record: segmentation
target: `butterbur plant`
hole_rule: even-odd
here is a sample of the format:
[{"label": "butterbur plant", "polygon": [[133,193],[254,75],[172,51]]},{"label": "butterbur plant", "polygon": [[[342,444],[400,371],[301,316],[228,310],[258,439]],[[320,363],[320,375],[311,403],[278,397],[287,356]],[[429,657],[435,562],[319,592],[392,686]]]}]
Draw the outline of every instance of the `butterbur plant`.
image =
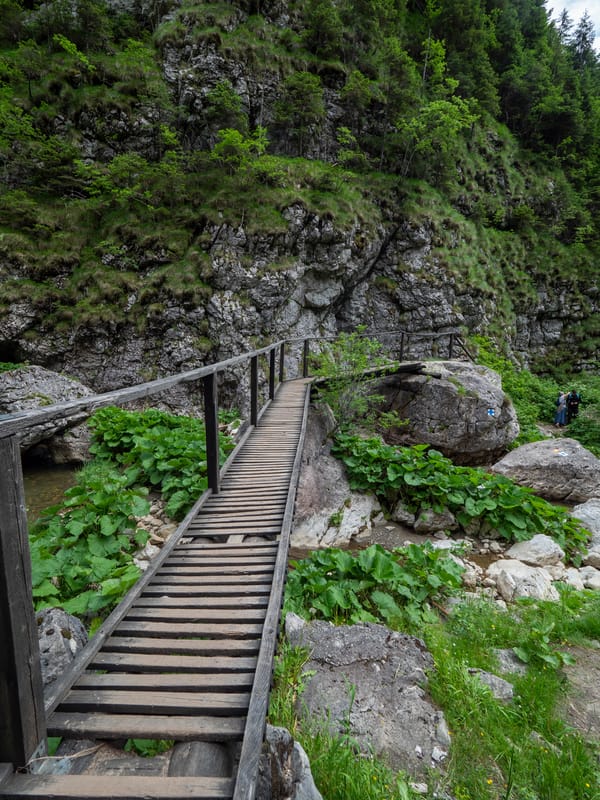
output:
[{"label": "butterbur plant", "polygon": [[418,630],[422,623],[438,619],[432,607],[460,587],[463,568],[449,555],[428,545],[420,546],[412,544],[389,552],[377,544],[355,554],[337,549],[318,550],[302,561],[294,561],[287,580],[284,613],[293,612],[305,618],[319,618],[329,620],[337,624],[352,624],[360,622],[380,622],[399,630]]},{"label": "butterbur plant", "polygon": [[126,475],[107,464],[92,464],[81,471],[77,485],[67,490],[62,506],[50,507],[32,528],[30,535],[33,595],[36,609],[51,605],[60,606],[70,613],[88,618],[109,610],[137,580],[140,574],[132,559],[133,553],[145,544],[149,533],[136,527],[136,518],[148,513],[147,490],[141,487],[132,488]]},{"label": "butterbur plant", "polygon": [[410,447],[394,447],[375,437],[365,439],[356,435],[338,434],[332,452],[345,463],[351,489],[373,492],[390,509],[400,500],[413,512],[429,508],[437,512],[450,510],[464,530],[477,522],[497,531],[500,536],[510,541],[523,541],[538,533],[545,533],[555,539],[576,564],[581,558],[589,535],[580,522],[570,516],[565,508],[555,506],[539,497],[529,488],[520,486],[504,476],[487,473],[483,469],[458,466],[439,452],[423,444]]}]

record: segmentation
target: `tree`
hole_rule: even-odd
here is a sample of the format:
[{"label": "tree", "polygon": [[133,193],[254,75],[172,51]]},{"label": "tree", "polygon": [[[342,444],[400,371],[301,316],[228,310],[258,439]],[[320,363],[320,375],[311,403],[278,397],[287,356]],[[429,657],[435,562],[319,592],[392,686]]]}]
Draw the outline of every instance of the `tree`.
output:
[{"label": "tree", "polygon": [[251,136],[245,136],[237,130],[233,129],[220,130],[218,134],[219,140],[212,149],[210,157],[228,169],[230,174],[243,170],[248,170],[254,160],[265,152],[268,142],[265,128],[258,126]]},{"label": "tree", "polygon": [[455,159],[448,158],[455,148],[458,136],[461,131],[472,126],[477,119],[477,115],[472,111],[471,104],[461,98],[454,96],[446,100],[434,100],[422,105],[414,116],[399,121],[397,129],[403,146],[403,153],[400,169],[402,176],[429,177],[435,181]]},{"label": "tree", "polygon": [[337,8],[331,0],[309,0],[305,13],[305,25],[304,40],[307,47],[311,52],[324,58],[336,57],[340,52],[343,40],[343,25]]},{"label": "tree", "polygon": [[309,72],[302,71],[294,73],[286,79],[282,96],[276,105],[276,119],[279,124],[289,126],[290,131],[297,140],[299,154],[303,155],[306,142],[308,135],[319,127],[325,117],[325,109],[321,79]]},{"label": "tree", "polygon": [[220,80],[206,95],[206,118],[220,129],[229,128],[234,128],[244,133],[248,131],[248,121],[247,116],[243,111],[241,98],[235,91],[229,79]]}]

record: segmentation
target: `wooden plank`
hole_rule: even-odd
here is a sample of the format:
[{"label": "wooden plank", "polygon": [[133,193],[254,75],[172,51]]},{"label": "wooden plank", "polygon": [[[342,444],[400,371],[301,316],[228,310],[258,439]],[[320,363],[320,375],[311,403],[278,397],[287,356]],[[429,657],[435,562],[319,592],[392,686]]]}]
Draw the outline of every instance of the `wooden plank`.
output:
[{"label": "wooden plank", "polygon": [[185,584],[185,585],[152,584],[146,588],[143,595],[144,597],[155,596],[176,597],[174,596],[187,597],[210,597],[231,596],[244,597],[252,595],[268,595],[270,591],[270,583],[263,583],[265,584],[246,585],[240,588],[239,584],[225,585],[217,585],[203,584],[202,586]]},{"label": "wooden plank", "polygon": [[23,766],[46,739],[44,705],[37,628],[32,603],[31,565],[19,444],[15,436],[0,439],[0,640],[1,644],[0,667],[0,762]]},{"label": "wooden plank", "polygon": [[105,651],[115,653],[135,653],[189,656],[249,656],[258,651],[258,639],[199,639],[195,640],[158,638],[143,638],[139,636],[113,636],[106,642]]},{"label": "wooden plank", "polygon": [[182,673],[243,673],[254,670],[256,665],[256,657],[214,656],[171,655],[158,653],[106,652],[97,653],[90,665],[91,669],[114,671],[128,670],[149,673],[159,673],[167,671]]},{"label": "wooden plank", "polygon": [[61,703],[57,713],[68,713],[92,711],[98,711],[102,713],[117,713],[153,715],[173,714],[179,716],[193,716],[201,712],[205,715],[238,716],[246,713],[249,701],[250,693],[221,693],[211,692],[199,693],[168,691],[135,691],[131,689],[121,690],[110,688],[91,690],[74,688]]},{"label": "wooden plank", "polygon": [[161,637],[173,640],[173,637],[211,637],[211,639],[250,639],[260,637],[262,630],[262,624],[250,623],[209,623],[205,622],[195,623],[186,623],[133,621],[127,617],[117,628],[114,635],[119,637],[124,636]]},{"label": "wooden plank", "polygon": [[272,565],[276,559],[276,553],[271,551],[265,553],[247,554],[241,554],[225,553],[222,555],[215,555],[206,551],[195,554],[191,553],[183,554],[176,553],[158,570],[159,574],[165,569],[174,564],[183,566],[188,565],[192,562],[208,567],[237,566],[253,566]]},{"label": "wooden plank", "polygon": [[202,609],[153,607],[149,608],[132,608],[127,616],[125,622],[134,620],[141,621],[145,620],[159,622],[169,621],[172,623],[176,622],[191,623],[210,622],[216,624],[226,624],[232,622],[252,622],[263,623],[265,612],[263,608],[246,609],[246,608],[231,607],[227,609],[213,608]]},{"label": "wooden plank", "polygon": [[270,577],[272,570],[256,575],[247,575],[242,585],[237,575],[206,576],[196,582],[188,581],[184,583],[169,576],[161,577],[161,583],[151,584],[145,591],[154,594],[160,593],[169,594],[198,594],[212,589],[235,590],[241,595],[247,591],[261,586],[270,588]]},{"label": "wooden plank", "polygon": [[94,739],[147,738],[210,741],[226,741],[237,740],[244,734],[245,720],[239,717],[198,716],[194,717],[158,715],[115,714],[66,713],[54,712],[48,720],[48,732],[50,736],[63,736]]},{"label": "wooden plank", "polygon": [[145,690],[170,690],[192,692],[233,692],[251,689],[254,677],[252,672],[207,674],[203,673],[156,673],[150,674],[109,672],[101,673],[88,671],[79,677],[74,688],[95,689],[103,688]]},{"label": "wooden plank", "polygon": [[204,567],[194,563],[189,565],[181,564],[176,564],[172,566],[161,569],[159,575],[159,579],[176,577],[180,580],[189,580],[194,577],[201,578],[204,576],[222,575],[237,576],[241,581],[244,575],[264,575],[266,580],[273,570],[266,569],[264,565],[236,565],[229,567],[222,566]]},{"label": "wooden plank", "polygon": [[161,597],[145,596],[136,601],[132,608],[133,612],[138,609],[147,608],[153,609],[159,614],[160,609],[175,608],[184,613],[194,614],[196,610],[205,610],[252,609],[263,609],[268,603],[268,594],[249,596],[245,594],[241,597],[236,594],[221,596],[203,596],[198,598],[180,597]]},{"label": "wooden plank", "polygon": [[231,798],[233,782],[230,778],[196,777],[120,776],[100,776],[86,775],[80,776],[36,775],[17,774],[0,787],[0,797],[12,798],[25,797],[31,800],[80,800],[84,798],[91,800],[160,800],[227,800]]},{"label": "wooden plank", "polygon": [[305,385],[303,425],[299,436],[294,467],[282,530],[277,562],[273,578],[272,590],[264,626],[255,679],[248,712],[247,725],[241,749],[233,800],[252,800],[255,796],[259,759],[263,742],[273,662],[287,568],[289,544],[294,508],[295,493],[300,471],[302,446],[304,441],[308,411],[309,393]]}]

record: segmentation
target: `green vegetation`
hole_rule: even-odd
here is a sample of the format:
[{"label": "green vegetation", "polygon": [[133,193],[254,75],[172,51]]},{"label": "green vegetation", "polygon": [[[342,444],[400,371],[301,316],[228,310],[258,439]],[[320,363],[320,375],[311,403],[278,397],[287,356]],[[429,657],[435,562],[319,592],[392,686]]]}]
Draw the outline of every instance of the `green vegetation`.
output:
[{"label": "green vegetation", "polygon": [[380,398],[371,392],[365,373],[370,369],[382,369],[390,364],[390,360],[382,354],[382,347],[379,342],[365,335],[365,326],[359,326],[350,333],[343,332],[331,342],[320,342],[320,352],[312,357],[311,374],[322,377],[323,381],[318,384],[317,390],[320,399],[328,404],[343,430],[349,429],[358,424],[374,425],[375,416],[375,405]]},{"label": "green vegetation", "polygon": [[[102,326],[121,336],[128,327],[161,337],[166,307],[205,310],[213,291],[211,257],[218,228],[229,225],[272,241],[289,227],[287,212],[292,207],[331,223],[336,231],[355,232],[358,251],[374,230],[395,232],[404,220],[424,224],[434,235],[429,267],[474,294],[492,337],[514,335],[517,315],[527,315],[540,290],[556,295],[561,281],[567,280],[568,296],[583,314],[550,353],[551,363],[595,362],[600,326],[588,295],[599,251],[598,196],[600,72],[590,19],[550,21],[538,0],[412,2],[329,0],[292,3],[284,24],[268,3],[186,1],[169,12],[159,4],[144,16],[88,1],[72,16],[58,0],[43,4],[3,0],[0,27],[0,249],[5,264],[0,315],[10,314],[12,305],[26,299],[35,311],[24,337],[29,341]],[[198,48],[209,50],[221,70],[200,75],[189,64]],[[204,330],[200,356],[211,350],[210,331]],[[183,78],[173,78],[180,60]]]},{"label": "green vegetation", "polygon": [[463,569],[446,553],[432,548],[413,545],[388,551],[378,545],[372,545],[356,554],[336,549],[318,550],[302,561],[294,561],[287,583],[284,613],[293,612],[308,619],[313,615],[339,624],[350,624],[383,620],[392,627],[416,631],[427,621],[432,622],[431,603],[441,601],[445,595],[460,587]]},{"label": "green vegetation", "polygon": [[272,724],[287,728],[296,740],[300,742],[310,761],[312,775],[321,794],[329,800],[412,800],[416,797],[410,789],[407,776],[393,771],[381,760],[370,754],[363,754],[357,759],[358,745],[349,734],[334,736],[327,727],[326,722],[298,714],[296,704],[301,698],[309,674],[303,669],[310,655],[306,648],[292,648],[285,641],[280,644],[274,672],[274,685],[270,698],[269,718]]},{"label": "green vegetation", "polygon": [[148,532],[137,528],[135,518],[143,516],[150,508],[145,496],[148,490],[132,486],[127,476],[120,473],[115,467],[105,463],[94,463],[80,470],[77,485],[67,490],[62,506],[49,508],[35,524],[30,532],[33,595],[36,608],[48,606],[60,606],[70,613],[89,618],[109,610],[139,578],[140,571],[132,562],[132,554],[147,542]]},{"label": "green vegetation", "polygon": [[[97,411],[90,422],[94,435],[93,449],[96,458],[79,472],[77,484],[66,491],[63,504],[47,509],[30,531],[33,595],[36,608],[58,606],[89,621],[105,615],[140,577],[140,571],[133,561],[133,554],[147,543],[148,533],[137,525],[137,519],[148,513],[150,506],[146,498],[150,487],[160,493],[166,504],[166,512],[180,520],[206,487],[206,458],[204,425],[199,420],[170,414],[152,409],[141,412],[133,412],[111,407]],[[221,459],[233,447],[229,439],[221,435]]]},{"label": "green vegetation", "polygon": [[[97,460],[107,460],[117,464],[123,469],[130,484],[138,484],[152,488],[159,492],[166,503],[165,512],[174,519],[180,520],[207,487],[205,431],[203,422],[197,419],[173,415],[153,409],[140,412],[130,412],[113,406],[96,412],[89,422],[94,435],[94,442],[90,450]],[[233,447],[231,440],[221,433],[220,438],[220,459],[222,463]]]},{"label": "green vegetation", "polygon": [[557,541],[575,561],[579,560],[588,538],[587,532],[568,513],[566,509],[552,504],[535,495],[531,489],[519,486],[504,476],[488,473],[483,469],[457,466],[449,459],[426,445],[398,448],[385,444],[377,437],[365,438],[340,433],[336,439],[333,451],[345,464],[351,488],[375,493],[390,509],[400,500],[413,512],[429,508],[438,513],[449,508],[463,529],[467,529],[474,521],[498,532],[502,538],[512,541],[526,540],[537,533],[546,533]]},{"label": "green vegetation", "polygon": [[[440,617],[444,594],[455,591],[456,572],[444,577],[443,571],[434,567],[432,574],[440,580],[436,602],[417,620],[398,612],[391,614],[389,600],[383,603],[369,602],[369,617],[395,630],[418,632],[434,656],[435,668],[429,676],[429,691],[444,712],[452,737],[449,761],[443,773],[429,775],[430,798],[446,790],[461,800],[538,800],[542,798],[596,800],[600,776],[593,748],[560,717],[565,687],[561,667],[574,661],[565,647],[593,645],[600,639],[600,599],[597,593],[562,588],[559,603],[523,600],[506,610],[485,599],[468,599]],[[385,769],[385,765],[368,755],[342,775],[320,772],[321,762],[331,771],[332,755],[351,752],[354,746],[350,736],[333,737],[302,712],[301,694],[311,673],[306,671],[309,651],[284,645],[279,655],[270,710],[271,722],[285,725],[308,751],[317,785],[333,792],[327,796],[359,800],[364,789],[355,770]],[[340,623],[352,621],[353,610],[335,598],[336,587],[348,582],[347,574],[362,575],[366,586],[357,593],[363,597],[376,593],[389,597],[396,591],[398,571],[389,567],[398,558],[403,562],[403,550],[383,555],[378,547],[365,560],[374,566],[379,558],[382,568],[356,571],[363,555],[322,551],[294,565],[305,577],[288,582],[285,606],[308,618],[328,619]],[[513,683],[514,699],[509,704],[496,699],[476,675],[477,670],[498,671],[498,649],[511,649],[528,666],[525,675],[514,672],[504,677]],[[367,797],[404,799],[412,796],[402,776],[388,772]],[[423,577],[412,588],[415,594],[423,591]]]}]

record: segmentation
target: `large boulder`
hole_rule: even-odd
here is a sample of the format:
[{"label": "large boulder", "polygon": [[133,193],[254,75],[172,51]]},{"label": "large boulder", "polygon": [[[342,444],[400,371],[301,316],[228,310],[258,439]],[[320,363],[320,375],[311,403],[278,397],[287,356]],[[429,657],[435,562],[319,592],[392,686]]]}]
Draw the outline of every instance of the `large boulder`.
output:
[{"label": "large boulder", "polygon": [[[19,412],[31,410],[92,395],[93,391],[76,380],[38,366],[28,366],[0,373],[0,419],[4,415],[11,416]],[[27,451],[38,445],[38,455],[58,464],[75,463],[82,463],[87,460],[90,437],[86,426],[79,425],[86,417],[81,414],[74,414],[67,418],[54,421],[48,421],[27,429],[19,438],[21,449]]]},{"label": "large boulder", "polygon": [[569,438],[560,438],[540,441],[526,444],[510,452],[491,467],[493,472],[507,476],[517,483],[531,488],[538,494],[545,498],[570,504],[575,503],[582,503],[594,497],[600,497],[600,460],[577,441]]},{"label": "large boulder", "polygon": [[432,704],[426,693],[427,673],[433,666],[433,659],[420,639],[390,630],[382,625],[366,624],[339,627],[320,621],[306,623],[294,614],[286,616],[286,633],[292,645],[309,647],[311,657],[305,666],[306,684],[298,703],[300,709],[327,722],[333,733],[349,733],[364,753],[374,752],[384,757],[393,768],[405,770],[414,775],[423,775],[443,761],[449,752],[450,740],[443,713]]},{"label": "large boulder", "polygon": [[323,405],[310,409],[296,499],[291,544],[295,548],[312,549],[347,545],[351,540],[371,529],[371,520],[380,510],[380,505],[374,496],[355,492],[350,489],[342,462],[331,455],[331,441],[329,437],[335,427],[335,419],[327,407]]},{"label": "large boulder", "polygon": [[421,364],[418,373],[410,374],[403,371],[386,377],[373,390],[384,397],[383,410],[396,412],[406,424],[390,429],[385,437],[389,442],[406,445],[424,443],[432,445],[459,464],[488,464],[504,453],[520,432],[514,407],[502,390],[500,377],[493,371],[485,367],[462,361],[433,361]]}]

